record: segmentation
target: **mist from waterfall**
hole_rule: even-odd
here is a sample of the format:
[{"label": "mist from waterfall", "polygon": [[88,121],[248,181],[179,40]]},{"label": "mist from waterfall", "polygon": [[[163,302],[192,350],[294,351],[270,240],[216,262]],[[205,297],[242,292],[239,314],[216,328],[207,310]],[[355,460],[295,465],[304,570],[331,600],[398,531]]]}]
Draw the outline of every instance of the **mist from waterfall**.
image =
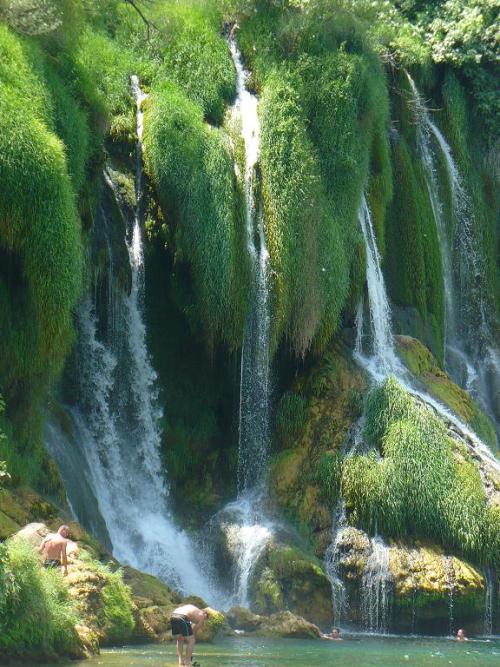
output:
[{"label": "mist from waterfall", "polygon": [[[424,168],[428,191],[439,240],[444,284],[445,318],[445,367],[454,380],[478,399],[481,405],[494,420],[499,431],[500,408],[492,397],[500,393],[500,353],[494,339],[485,289],[481,282],[484,269],[474,229],[474,219],[472,203],[466,191],[451,148],[437,125],[433,122],[413,79],[407,71],[407,77],[412,91],[417,132],[417,146]],[[438,160],[439,155],[445,167],[451,194],[452,214],[453,220],[448,224],[444,210],[438,175]]]},{"label": "mist from waterfall", "polygon": [[233,587],[229,603],[249,606],[248,591],[252,570],[272,536],[272,523],[265,515],[263,509],[266,491],[265,480],[268,464],[270,436],[269,416],[271,383],[270,368],[269,255],[266,244],[263,216],[259,206],[257,196],[256,168],[259,157],[260,130],[258,112],[258,100],[246,87],[248,73],[244,68],[241,55],[234,38],[230,37],[229,45],[237,76],[237,96],[232,110],[235,123],[239,125],[245,148],[244,184],[247,249],[251,264],[252,278],[252,292],[250,309],[246,323],[241,355],[240,384],[238,471],[238,497],[219,512],[217,520],[225,532],[227,546],[234,560],[235,570]]},{"label": "mist from waterfall", "polygon": [[[102,208],[97,223],[104,238],[108,277],[105,313],[106,327],[100,320],[96,293],[86,295],[77,312],[77,400],[73,406],[65,408],[66,427],[62,429],[52,420],[47,431],[47,445],[59,465],[68,490],[69,500],[79,520],[110,545],[114,556],[121,562],[157,576],[185,594],[196,593],[215,605],[218,595],[208,581],[207,572],[197,557],[195,547],[187,534],[175,525],[169,509],[167,484],[164,477],[160,450],[162,413],[158,400],[157,377],[148,354],[144,316],[144,262],[142,220],[143,181],[142,166],[142,104],[144,97],[136,77],[132,77],[132,90],[137,103],[137,124],[136,209],[126,240],[130,267],[131,287],[129,295],[115,283],[108,220]],[[116,195],[113,175],[111,171],[105,173],[106,186]],[[87,494],[92,503],[82,511],[81,493]],[[80,461],[82,465],[75,469],[75,461]]]}]

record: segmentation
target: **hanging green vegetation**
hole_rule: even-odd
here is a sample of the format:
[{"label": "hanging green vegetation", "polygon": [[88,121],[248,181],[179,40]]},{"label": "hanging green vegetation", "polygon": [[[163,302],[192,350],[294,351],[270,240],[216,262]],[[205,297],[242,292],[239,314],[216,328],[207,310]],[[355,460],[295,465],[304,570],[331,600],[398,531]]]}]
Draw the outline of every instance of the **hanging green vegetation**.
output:
[{"label": "hanging green vegetation", "polygon": [[167,217],[175,222],[176,260],[190,262],[196,295],[197,322],[205,329],[204,338],[211,346],[218,337],[236,347],[241,343],[246,307],[248,276],[247,261],[244,246],[244,224],[242,218],[242,196],[237,184],[227,139],[222,131],[204,124],[202,108],[191,101],[173,84],[166,84],[152,94],[145,123],[144,146],[147,169],[156,187],[160,202]]},{"label": "hanging green vegetation", "polygon": [[180,3],[168,2],[158,16],[157,22],[161,35],[163,63],[155,75],[155,79],[159,82],[167,78],[175,82],[192,99],[199,103],[203,110],[205,117],[218,124],[222,122],[226,102],[235,94],[235,71],[228,48],[221,34],[222,18],[219,8],[213,3]]},{"label": "hanging green vegetation", "polygon": [[388,98],[384,72],[365,37],[364,27],[352,16],[332,5],[323,8],[320,22],[313,6],[310,12],[282,11],[276,6],[247,16],[242,24],[241,44],[255,71],[256,81],[262,96],[261,109],[262,124],[261,161],[266,231],[275,280],[274,317],[273,323],[275,345],[284,335],[297,355],[304,355],[309,348],[322,350],[339,326],[344,309],[353,307],[352,293],[359,294],[365,272],[358,270],[362,244],[357,217],[362,191],[366,189],[372,205],[380,246],[384,243],[385,210],[392,193],[392,181],[387,140]]},{"label": "hanging green vegetation", "polygon": [[[1,332],[0,383],[9,403],[16,406],[16,423],[27,436],[37,420],[36,413],[37,404],[50,381],[60,370],[72,341],[71,311],[79,293],[81,278],[81,240],[74,185],[82,182],[87,131],[83,114],[78,115],[76,104],[68,94],[61,91],[60,82],[54,74],[40,64],[33,66],[33,59],[41,54],[35,47],[16,37],[4,26],[0,26],[0,77],[4,83],[0,89],[0,325]],[[57,130],[68,141],[68,150],[56,134]],[[74,110],[76,114],[72,122],[65,117]],[[36,429],[30,432],[33,439],[37,440]],[[35,442],[29,445],[36,450]]]},{"label": "hanging green vegetation", "polygon": [[366,410],[365,438],[378,449],[381,456],[374,452],[365,456],[356,455],[345,459],[342,472],[342,488],[351,520],[371,532],[377,531],[388,537],[399,537],[405,535],[430,538],[458,551],[475,561],[499,567],[500,511],[488,502],[479,471],[465,450],[450,438],[442,421],[426,406],[417,402],[393,379],[388,379],[369,395]]}]

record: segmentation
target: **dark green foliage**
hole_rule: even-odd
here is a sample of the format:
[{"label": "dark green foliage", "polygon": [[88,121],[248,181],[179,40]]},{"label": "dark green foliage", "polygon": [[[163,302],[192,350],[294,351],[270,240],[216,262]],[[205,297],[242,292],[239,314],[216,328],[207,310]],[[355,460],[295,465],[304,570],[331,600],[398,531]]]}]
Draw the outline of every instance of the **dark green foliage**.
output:
[{"label": "dark green foliage", "polygon": [[289,446],[298,436],[306,423],[307,417],[307,400],[301,395],[292,391],[288,391],[282,395],[277,407],[276,418],[276,433],[279,441],[284,447]]},{"label": "dark green foliage", "polygon": [[479,470],[464,451],[449,437],[442,421],[427,406],[417,403],[394,379],[390,379],[372,392],[367,402],[365,436],[378,447],[382,458],[373,453],[366,456],[355,455],[344,460],[342,476],[342,487],[351,519],[369,530],[393,537],[408,535],[436,540],[448,548],[453,548],[476,561],[498,567],[499,557],[500,514],[497,508],[488,504]]},{"label": "dark green foliage", "polygon": [[196,314],[194,320],[203,326],[205,339],[211,346],[217,338],[237,347],[242,339],[248,284],[247,260],[244,247],[241,194],[238,189],[227,139],[221,131],[204,124],[201,108],[189,100],[171,83],[153,93],[146,119],[144,142],[147,169],[156,187],[163,210],[176,223],[175,232],[176,259],[190,263],[196,296]]},{"label": "dark green foliage", "polygon": [[[237,412],[239,365],[237,355],[228,356],[225,347],[217,344],[211,355],[207,355],[206,339],[203,331],[199,331],[197,321],[193,322],[196,309],[196,298],[188,265],[175,262],[173,246],[168,242],[165,250],[163,238],[159,235],[150,241],[146,263],[146,309],[150,348],[153,358],[154,367],[158,373],[162,400],[167,407],[162,432],[162,452],[172,489],[172,497],[176,513],[187,519],[186,514],[195,519],[196,525],[220,506],[221,498],[234,498],[237,458]],[[196,334],[188,335],[194,328]]]},{"label": "dark green foliage", "polygon": [[0,648],[2,655],[49,655],[74,649],[78,642],[74,626],[78,621],[75,603],[70,600],[60,572],[43,569],[33,547],[24,540],[11,539],[0,545]]},{"label": "dark green foliage", "polygon": [[342,458],[339,452],[331,453],[326,451],[319,459],[316,465],[314,476],[321,490],[323,497],[330,507],[334,507],[339,499],[341,487],[342,475]]},{"label": "dark green foliage", "polygon": [[481,275],[474,278],[480,282],[475,285],[477,296],[473,298],[477,303],[480,298],[488,305],[488,312],[499,311],[500,275],[498,257],[500,238],[498,223],[499,208],[500,204],[496,184],[498,173],[495,166],[496,144],[490,145],[481,120],[466,93],[463,86],[452,71],[446,71],[440,94],[445,112],[438,116],[438,121],[442,126],[452,148],[469,202],[468,206],[471,222],[472,241],[480,262]]},{"label": "dark green foliage", "polygon": [[262,124],[261,161],[266,232],[275,278],[273,334],[275,346],[284,335],[295,354],[304,355],[311,347],[320,352],[339,328],[343,312],[352,313],[354,297],[360,294],[364,273],[357,215],[363,189],[369,196],[381,249],[384,245],[385,210],[392,193],[392,180],[387,139],[388,103],[385,75],[367,37],[366,25],[341,3],[311,2],[304,12],[288,3],[273,3],[265,8],[259,2],[255,13],[243,2],[240,43],[254,70],[255,80],[262,96],[261,109]]},{"label": "dark green foliage", "polygon": [[222,22],[220,14],[213,3],[175,3],[169,2],[162,11],[160,27],[163,33],[161,37],[163,62],[155,77],[160,82],[166,77],[175,82],[192,99],[200,104],[206,117],[218,123],[222,122],[225,104],[235,93],[235,71],[228,48],[220,33]]},{"label": "dark green foliage", "polygon": [[392,250],[386,255],[385,264],[391,298],[398,306],[412,306],[416,308],[426,328],[427,333],[425,343],[431,347],[440,360],[443,356],[443,334],[444,312],[442,264],[438,236],[422,164],[417,152],[414,123],[411,113],[411,96],[405,80],[401,79],[399,92],[395,102],[394,112],[399,120],[399,132],[393,134],[392,147],[392,164],[394,184],[394,194],[387,217],[387,244]]}]

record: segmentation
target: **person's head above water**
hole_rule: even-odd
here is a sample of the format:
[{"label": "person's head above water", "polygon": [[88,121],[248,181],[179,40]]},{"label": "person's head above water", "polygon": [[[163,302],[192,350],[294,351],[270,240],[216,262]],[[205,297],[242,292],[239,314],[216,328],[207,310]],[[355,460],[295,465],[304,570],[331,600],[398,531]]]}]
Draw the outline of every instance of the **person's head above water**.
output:
[{"label": "person's head above water", "polygon": [[458,638],[456,639],[463,641],[463,640],[467,640],[467,638],[463,629],[458,629],[456,637]]},{"label": "person's head above water", "polygon": [[339,629],[334,627],[331,630],[330,636],[335,639],[339,639],[340,637],[340,633]]}]

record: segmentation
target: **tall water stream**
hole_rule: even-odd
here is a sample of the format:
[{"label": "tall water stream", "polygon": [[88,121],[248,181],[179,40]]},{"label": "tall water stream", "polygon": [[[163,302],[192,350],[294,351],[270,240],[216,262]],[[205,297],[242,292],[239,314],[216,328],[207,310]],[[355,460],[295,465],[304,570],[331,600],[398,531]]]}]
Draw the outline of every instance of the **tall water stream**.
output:
[{"label": "tall water stream", "polygon": [[263,216],[259,206],[257,194],[256,168],[259,157],[259,142],[260,130],[258,112],[258,99],[248,91],[246,85],[248,74],[244,68],[241,56],[234,39],[230,37],[229,44],[237,75],[237,95],[233,110],[233,120],[239,125],[245,148],[244,185],[246,216],[247,250],[251,261],[252,281],[252,293],[250,309],[246,324],[241,356],[240,387],[238,473],[238,498],[219,512],[217,519],[226,534],[227,546],[231,552],[235,567],[233,590],[230,596],[230,603],[248,605],[248,589],[252,570],[272,535],[272,523],[265,515],[263,510],[266,490],[265,480],[269,452],[270,364],[269,255],[266,245]]},{"label": "tall water stream", "polygon": [[[111,546],[114,556],[123,563],[158,576],[185,593],[196,593],[215,604],[216,594],[201,571],[194,547],[187,534],[176,527],[169,510],[167,485],[163,476],[160,451],[162,412],[158,404],[156,377],[147,348],[144,314],[144,263],[142,221],[143,182],[142,161],[142,104],[144,97],[136,77],[131,77],[132,91],[137,103],[136,207],[133,220],[129,220],[126,242],[130,267],[131,287],[128,294],[115,281],[108,219],[103,208],[95,224],[104,239],[108,277],[104,327],[99,311],[96,292],[85,297],[78,310],[77,374],[76,401],[71,407],[65,405],[62,425],[53,419],[47,431],[47,446],[59,464],[69,495],[69,501],[78,518]],[[105,180],[110,192],[116,195],[117,205],[121,205],[111,171],[106,171]],[[80,495],[83,491],[91,503],[84,508]],[[80,461],[81,467],[75,468],[75,461]]]}]

